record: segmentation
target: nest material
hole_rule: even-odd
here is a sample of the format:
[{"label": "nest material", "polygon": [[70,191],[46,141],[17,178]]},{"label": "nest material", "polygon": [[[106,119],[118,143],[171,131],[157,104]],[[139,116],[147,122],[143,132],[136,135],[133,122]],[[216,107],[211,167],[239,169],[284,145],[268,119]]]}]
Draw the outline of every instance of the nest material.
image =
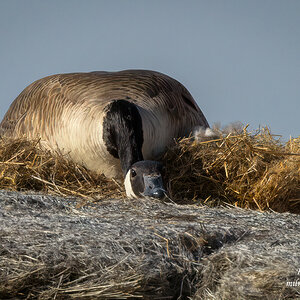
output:
[{"label": "nest material", "polygon": [[206,203],[216,205],[225,203],[245,208],[257,209],[262,211],[270,208],[279,212],[288,211],[300,213],[300,138],[291,139],[285,146],[271,135],[266,127],[255,134],[251,134],[245,129],[241,132],[225,134],[220,131],[220,138],[216,140],[200,142],[192,137],[179,140],[177,145],[168,151],[164,158],[168,180],[168,188],[171,198],[176,202],[190,203],[200,199]]},{"label": "nest material", "polygon": [[[193,137],[182,139],[167,151],[163,159],[167,171],[166,178],[166,184],[171,198],[174,202],[193,204],[199,202],[204,202],[211,205],[229,204],[245,208],[257,209],[262,211],[270,208],[279,212],[288,211],[300,213],[300,138],[292,139],[285,145],[281,143],[270,134],[269,130],[265,128],[254,135],[245,130],[233,132],[219,131],[220,137],[216,140],[202,142]],[[89,200],[100,200],[106,198],[119,198],[125,196],[124,187],[119,185],[116,181],[108,179],[102,175],[98,175],[70,161],[60,153],[52,153],[39,150],[37,146],[39,141],[12,140],[2,139],[0,147],[0,188],[20,191],[29,190],[40,191],[56,195],[66,196],[70,195],[82,197],[84,203]]]},{"label": "nest material", "polygon": [[45,192],[53,195],[82,197],[84,203],[89,200],[98,200],[110,197],[119,198],[124,197],[124,192],[122,187],[115,181],[107,178],[103,175],[98,175],[71,161],[65,156],[60,153],[50,153],[50,151],[41,150],[38,146],[40,141],[27,141],[23,139],[14,140],[8,139],[2,139],[0,147],[0,188],[18,191],[27,191],[29,190]]}]

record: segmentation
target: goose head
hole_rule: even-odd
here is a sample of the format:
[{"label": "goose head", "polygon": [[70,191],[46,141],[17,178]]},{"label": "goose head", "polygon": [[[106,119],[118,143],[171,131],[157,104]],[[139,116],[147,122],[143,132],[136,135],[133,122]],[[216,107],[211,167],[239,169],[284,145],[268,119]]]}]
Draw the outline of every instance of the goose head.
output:
[{"label": "goose head", "polygon": [[162,199],[166,197],[166,191],[163,185],[162,172],[163,168],[162,164],[156,161],[144,160],[135,163],[129,168],[126,174],[124,183],[127,197],[132,198],[151,198]]},{"label": "goose head", "polygon": [[161,199],[165,197],[166,193],[163,185],[162,174],[163,165],[156,161],[148,160],[144,160],[142,151],[143,139],[143,124],[141,116],[136,105],[125,100],[116,100],[109,104],[106,109],[106,115],[103,124],[103,138],[108,152],[120,161],[121,168],[124,176],[124,183],[127,197],[132,198],[152,198]]}]

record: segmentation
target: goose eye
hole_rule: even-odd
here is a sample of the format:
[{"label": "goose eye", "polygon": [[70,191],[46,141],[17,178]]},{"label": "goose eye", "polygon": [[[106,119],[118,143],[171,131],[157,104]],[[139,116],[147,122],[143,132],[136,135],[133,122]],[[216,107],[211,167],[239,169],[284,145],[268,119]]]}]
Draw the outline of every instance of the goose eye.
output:
[{"label": "goose eye", "polygon": [[133,169],[131,169],[131,177],[135,177],[137,174],[135,170]]}]

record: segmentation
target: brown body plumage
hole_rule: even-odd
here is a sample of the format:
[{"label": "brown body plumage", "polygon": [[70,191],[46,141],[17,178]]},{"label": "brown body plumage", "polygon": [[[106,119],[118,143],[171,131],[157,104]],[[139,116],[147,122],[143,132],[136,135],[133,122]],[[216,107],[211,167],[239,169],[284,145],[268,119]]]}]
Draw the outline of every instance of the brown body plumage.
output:
[{"label": "brown body plumage", "polygon": [[120,164],[118,160],[109,154],[103,141],[102,123],[106,113],[106,106],[114,100],[122,99],[135,104],[142,118],[144,140],[142,150],[144,159],[157,159],[174,139],[180,137],[188,135],[195,126],[209,127],[207,121],[195,101],[185,87],[176,80],[158,72],[139,70],[128,70],[117,72],[100,72],[61,74],[49,76],[36,81],[27,87],[13,102],[0,125],[0,133],[14,138],[25,137],[29,139],[40,138],[42,145],[51,150],[59,149],[62,153],[68,153],[73,160],[86,166],[87,168],[111,177],[120,177]]}]

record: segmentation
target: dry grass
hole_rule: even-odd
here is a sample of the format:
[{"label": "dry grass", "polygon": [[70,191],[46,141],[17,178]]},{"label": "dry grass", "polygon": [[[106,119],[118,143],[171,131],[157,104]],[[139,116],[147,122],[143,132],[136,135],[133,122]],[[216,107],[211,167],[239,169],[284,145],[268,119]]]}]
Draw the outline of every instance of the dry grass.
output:
[{"label": "dry grass", "polygon": [[229,204],[245,208],[257,209],[262,211],[270,208],[279,212],[288,211],[300,213],[300,138],[292,139],[285,145],[281,143],[265,128],[254,134],[249,133],[246,128],[240,132],[225,133],[220,131],[220,138],[216,140],[200,142],[192,138],[187,138],[179,141],[177,145],[166,153],[164,160],[166,166],[170,196],[174,201],[189,202],[201,199],[210,205]]},{"label": "dry grass", "polygon": [[110,197],[120,198],[124,196],[123,188],[113,180],[108,180],[105,176],[96,174],[87,170],[83,167],[70,161],[64,155],[57,153],[54,155],[47,151],[40,150],[37,146],[39,141],[30,142],[22,139],[18,140],[2,139],[0,143],[0,188],[17,191],[26,191],[31,190],[45,192],[53,195],[82,197],[84,203],[86,200],[98,200]]},{"label": "dry grass", "polygon": [[[166,183],[172,200],[178,203],[191,203],[204,202],[210,205],[229,204],[241,207],[262,210],[272,209],[280,212],[287,211],[300,213],[300,138],[292,139],[286,144],[280,143],[266,128],[254,134],[245,130],[228,133],[224,131],[219,131],[220,138],[212,141],[200,142],[193,138],[186,138],[181,140],[173,147],[168,150],[163,160],[167,170]],[[51,153],[39,150],[37,146],[38,141],[30,142],[22,140],[13,140],[1,139],[0,144],[0,188],[19,191],[35,190],[57,195],[67,196],[71,195],[81,197],[84,203],[89,200],[100,200],[106,198],[116,198],[125,197],[124,188],[114,181],[91,172],[80,166],[69,161],[61,154],[52,155]]]}]

